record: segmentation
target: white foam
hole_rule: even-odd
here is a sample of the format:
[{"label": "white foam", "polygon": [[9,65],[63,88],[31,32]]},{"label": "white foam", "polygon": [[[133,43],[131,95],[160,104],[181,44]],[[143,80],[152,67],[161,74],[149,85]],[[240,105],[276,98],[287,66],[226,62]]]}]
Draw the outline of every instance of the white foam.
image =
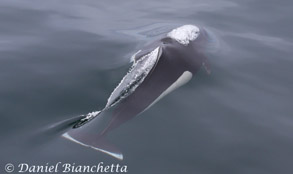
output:
[{"label": "white foam", "polygon": [[81,119],[81,121],[90,120],[97,116],[101,111],[95,111],[88,113],[84,119]]},{"label": "white foam", "polygon": [[94,117],[98,115],[101,111],[94,111],[89,113],[88,112],[87,117]]},{"label": "white foam", "polygon": [[197,26],[191,25],[184,25],[180,27],[172,30],[172,31],[167,34],[167,36],[186,46],[187,45],[192,41],[196,39],[199,35],[200,34],[200,30]]},{"label": "white foam", "polygon": [[140,50],[138,51],[131,56],[130,61],[131,62],[135,63],[135,56],[142,51]]}]

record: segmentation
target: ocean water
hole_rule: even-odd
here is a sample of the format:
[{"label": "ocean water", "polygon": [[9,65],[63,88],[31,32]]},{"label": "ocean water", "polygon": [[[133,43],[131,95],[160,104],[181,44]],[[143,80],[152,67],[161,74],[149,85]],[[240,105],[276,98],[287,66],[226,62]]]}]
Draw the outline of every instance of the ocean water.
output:
[{"label": "ocean water", "polygon": [[[95,165],[101,162],[106,165],[118,164],[127,166],[128,174],[176,174],[180,173],[199,174],[293,174],[293,77],[293,44],[292,1],[250,0],[226,0],[222,1],[210,0],[125,1],[109,0],[52,0],[48,1],[20,0],[1,0],[0,5],[0,102],[1,128],[0,173],[5,173],[5,164],[10,163],[15,166],[14,173],[18,173],[18,164],[25,163],[32,165],[54,165],[59,162],[75,165]],[[58,133],[51,135],[44,134],[42,130],[55,123],[82,114],[103,108],[110,94],[130,67],[129,58],[142,46],[156,39],[170,30],[184,24],[193,24],[205,28],[213,38],[208,51],[212,74],[208,75],[202,70],[187,84],[165,97],[145,112],[124,124],[110,134],[108,139],[121,149],[124,155],[124,160],[120,161],[100,152],[79,145],[60,137]],[[42,137],[43,141],[35,141],[35,136]]]}]

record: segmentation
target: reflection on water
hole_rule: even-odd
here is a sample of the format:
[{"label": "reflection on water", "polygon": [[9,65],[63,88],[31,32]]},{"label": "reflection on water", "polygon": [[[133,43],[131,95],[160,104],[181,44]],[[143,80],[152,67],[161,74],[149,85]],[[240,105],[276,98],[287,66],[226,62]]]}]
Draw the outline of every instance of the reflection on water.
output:
[{"label": "reflection on water", "polygon": [[94,110],[100,110],[105,104],[106,100],[129,67],[129,57],[145,44],[153,40],[171,27],[186,24],[195,24],[203,27],[213,34],[219,49],[208,56],[212,67],[212,75],[200,72],[190,83],[167,96],[147,111],[123,125],[110,135],[109,139],[120,147],[126,157],[121,163],[128,165],[129,173],[220,173],[292,173],[292,107],[292,33],[291,11],[292,2],[287,0],[281,2],[269,1],[217,1],[213,0],[155,1],[56,1],[45,1],[41,3],[34,1],[11,1],[5,0],[0,2],[0,53],[0,111],[3,122],[1,128],[1,166],[9,162],[14,163],[24,162],[31,163],[54,163],[60,161],[91,165],[103,161],[107,163],[117,163],[115,160],[105,155],[56,137],[44,144],[28,142],[32,134],[38,134],[45,126]]}]

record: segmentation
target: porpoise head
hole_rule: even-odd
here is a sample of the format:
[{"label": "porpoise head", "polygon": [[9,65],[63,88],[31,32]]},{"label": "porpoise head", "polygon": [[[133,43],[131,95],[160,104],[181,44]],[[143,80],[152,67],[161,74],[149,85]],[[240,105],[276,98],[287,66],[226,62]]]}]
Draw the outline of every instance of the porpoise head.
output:
[{"label": "porpoise head", "polygon": [[167,34],[167,38],[168,37],[174,40],[175,40],[179,43],[185,46],[186,46],[191,42],[195,40],[200,34],[200,30],[197,26],[191,25],[184,25],[182,26],[177,28],[172,30],[172,31]]},{"label": "porpoise head", "polygon": [[169,50],[164,52],[167,53],[173,56],[168,56],[171,57],[175,57],[179,59],[184,59],[183,61],[188,63],[190,65],[190,69],[196,71],[197,71],[203,64],[208,72],[209,73],[210,72],[209,68],[204,65],[208,64],[207,59],[205,55],[207,49],[209,38],[208,34],[205,29],[198,27],[194,25],[184,25],[174,29],[168,33],[161,40],[162,45],[163,49],[167,50]]}]

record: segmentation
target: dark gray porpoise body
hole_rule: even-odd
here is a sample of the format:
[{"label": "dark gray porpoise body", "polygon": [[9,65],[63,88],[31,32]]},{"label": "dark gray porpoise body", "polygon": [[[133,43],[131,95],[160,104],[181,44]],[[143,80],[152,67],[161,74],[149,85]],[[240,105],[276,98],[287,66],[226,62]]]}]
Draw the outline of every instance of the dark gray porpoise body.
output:
[{"label": "dark gray porpoise body", "polygon": [[[163,38],[154,42],[143,49],[133,57],[133,61],[137,62],[141,61],[143,65],[135,65],[145,67],[150,64],[142,62],[143,60],[147,61],[148,58],[155,59],[152,63],[151,69],[145,68],[147,69],[146,73],[138,74],[137,80],[135,82],[129,81],[126,76],[124,80],[115,90],[109,98],[107,106],[102,111],[98,112],[91,117],[85,118],[82,124],[76,124],[74,128],[63,134],[64,137],[79,144],[84,145],[105,153],[122,160],[124,155],[115,147],[107,142],[105,138],[108,133],[122,124],[144,111],[160,98],[169,92],[184,84],[181,82],[183,81],[187,82],[192,75],[199,71],[202,66],[209,72],[208,62],[204,54],[205,47],[208,35],[204,29],[200,29],[196,35],[191,35],[188,32],[186,36],[191,38],[186,45],[184,38],[186,35],[181,36],[180,30],[176,30],[174,34],[179,34],[179,40],[174,39],[171,34],[167,35]],[[132,77],[136,75],[130,72],[127,76]],[[154,56],[148,56],[152,51]],[[194,26],[189,25],[192,30]],[[184,27],[181,32],[185,32]],[[183,39],[182,43],[180,43],[181,39]],[[157,49],[157,53],[153,51]]]}]

